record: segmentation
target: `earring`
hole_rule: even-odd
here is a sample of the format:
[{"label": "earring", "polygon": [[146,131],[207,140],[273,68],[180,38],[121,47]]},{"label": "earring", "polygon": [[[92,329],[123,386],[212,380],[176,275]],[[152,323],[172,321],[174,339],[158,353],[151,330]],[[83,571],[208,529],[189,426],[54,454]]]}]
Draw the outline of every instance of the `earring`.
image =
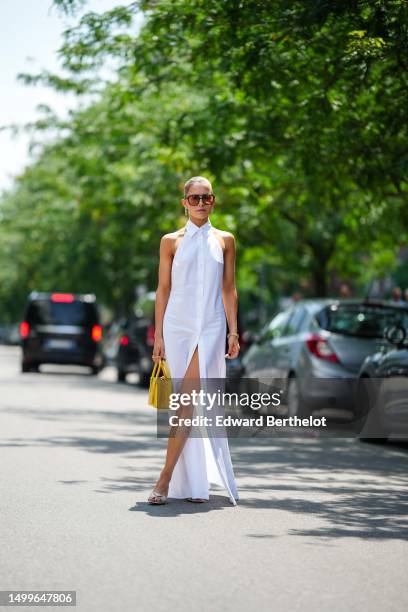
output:
[{"label": "earring", "polygon": [[184,207],[185,216],[187,217],[188,216],[188,212],[186,208]]}]

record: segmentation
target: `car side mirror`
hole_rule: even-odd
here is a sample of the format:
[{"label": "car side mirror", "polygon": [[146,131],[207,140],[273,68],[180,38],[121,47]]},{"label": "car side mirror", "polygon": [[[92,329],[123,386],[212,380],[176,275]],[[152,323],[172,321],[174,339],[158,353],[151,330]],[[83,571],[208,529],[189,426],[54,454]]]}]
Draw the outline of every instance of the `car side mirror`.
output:
[{"label": "car side mirror", "polygon": [[398,324],[387,327],[384,333],[384,337],[391,343],[398,347],[403,345],[407,334],[405,328]]}]

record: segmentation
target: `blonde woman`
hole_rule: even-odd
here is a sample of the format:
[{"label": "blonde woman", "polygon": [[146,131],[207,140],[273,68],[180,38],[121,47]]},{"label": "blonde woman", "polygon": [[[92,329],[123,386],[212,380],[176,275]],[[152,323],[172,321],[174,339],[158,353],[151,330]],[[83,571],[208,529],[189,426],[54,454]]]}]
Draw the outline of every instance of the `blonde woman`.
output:
[{"label": "blonde woman", "polygon": [[[226,379],[226,358],[236,358],[240,350],[237,327],[237,293],[235,283],[235,240],[233,234],[214,228],[209,218],[215,206],[215,198],[210,181],[201,176],[194,176],[184,184],[184,197],[181,201],[189,220],[182,229],[162,236],[160,247],[159,277],[155,307],[155,339],[152,357],[154,361],[165,358],[173,380],[181,381],[180,392],[199,391],[201,384],[209,380]],[[217,433],[210,427],[203,436],[195,437],[190,435],[191,429],[178,425],[170,431],[165,464],[148,500],[149,504],[164,504],[169,497],[201,503],[209,499],[210,482],[219,485],[227,491],[230,502],[235,506],[238,495],[230,455],[227,437]],[[176,414],[182,418],[191,417],[193,410],[192,403],[187,406],[178,406]],[[228,353],[224,354],[228,322]]]}]

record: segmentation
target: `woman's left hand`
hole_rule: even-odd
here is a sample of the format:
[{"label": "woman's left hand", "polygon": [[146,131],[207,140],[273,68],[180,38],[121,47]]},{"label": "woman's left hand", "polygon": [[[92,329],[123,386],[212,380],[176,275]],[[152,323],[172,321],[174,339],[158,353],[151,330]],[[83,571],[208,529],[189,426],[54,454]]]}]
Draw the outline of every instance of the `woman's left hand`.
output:
[{"label": "woman's left hand", "polygon": [[225,356],[226,358],[231,359],[237,358],[239,354],[240,348],[239,342],[238,341],[238,337],[234,335],[235,336],[230,336],[228,339],[228,351]]}]

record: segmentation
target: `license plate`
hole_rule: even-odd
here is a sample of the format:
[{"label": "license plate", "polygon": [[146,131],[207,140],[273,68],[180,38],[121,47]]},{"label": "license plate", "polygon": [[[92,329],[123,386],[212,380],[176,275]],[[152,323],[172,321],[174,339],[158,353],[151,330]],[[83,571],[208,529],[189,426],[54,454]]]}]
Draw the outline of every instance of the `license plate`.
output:
[{"label": "license plate", "polygon": [[75,344],[73,340],[53,339],[51,339],[46,341],[45,346],[48,349],[59,349],[68,350],[73,348]]}]

